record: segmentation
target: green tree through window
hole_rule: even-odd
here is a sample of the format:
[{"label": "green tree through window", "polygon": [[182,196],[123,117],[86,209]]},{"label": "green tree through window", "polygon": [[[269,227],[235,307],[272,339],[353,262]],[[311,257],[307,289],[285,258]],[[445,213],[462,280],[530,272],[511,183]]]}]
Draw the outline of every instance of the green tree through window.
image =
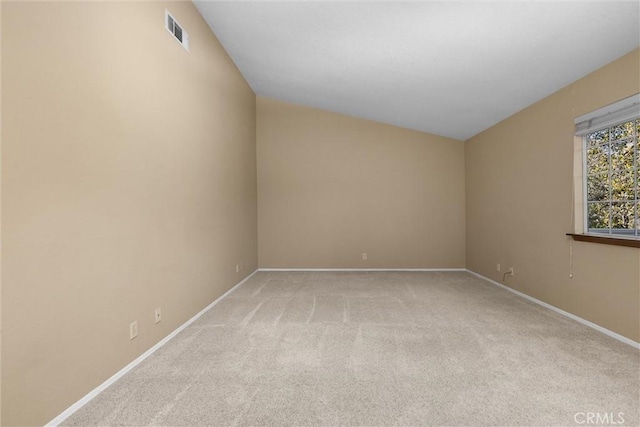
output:
[{"label": "green tree through window", "polygon": [[640,223],[638,219],[640,208],[640,181],[639,177],[640,151],[638,145],[638,137],[640,133],[640,119],[628,121],[590,133],[585,136],[586,194],[586,218],[589,232],[600,232],[633,236],[640,236]]}]

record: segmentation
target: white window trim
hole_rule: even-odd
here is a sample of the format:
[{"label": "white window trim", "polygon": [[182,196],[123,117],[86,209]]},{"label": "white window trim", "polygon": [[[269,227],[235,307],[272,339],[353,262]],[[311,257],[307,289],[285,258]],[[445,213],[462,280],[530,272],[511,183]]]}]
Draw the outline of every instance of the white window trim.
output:
[{"label": "white window trim", "polygon": [[638,93],[579,117],[575,118],[574,122],[576,127],[576,135],[583,136],[594,131],[628,121],[637,118],[640,114],[640,93]]},{"label": "white window trim", "polygon": [[[607,232],[589,232],[588,226],[587,175],[586,135],[592,132],[613,126],[622,123],[640,118],[640,93],[626,98],[579,117],[575,118],[576,133],[574,139],[574,210],[573,214],[574,230],[575,234],[590,234],[614,238],[639,240],[640,236],[635,233],[631,235],[626,235],[622,233],[613,233],[611,229]],[[636,150],[640,150],[640,135],[636,135]],[[636,170],[636,180],[640,180],[640,170]],[[637,213],[636,221],[640,221],[640,213]]]},{"label": "white window trim", "polygon": [[586,206],[585,202],[586,196],[586,180],[585,173],[586,169],[584,161],[584,139],[580,136],[574,136],[574,204],[573,202],[574,209],[573,215],[574,233],[579,234],[586,233]]}]

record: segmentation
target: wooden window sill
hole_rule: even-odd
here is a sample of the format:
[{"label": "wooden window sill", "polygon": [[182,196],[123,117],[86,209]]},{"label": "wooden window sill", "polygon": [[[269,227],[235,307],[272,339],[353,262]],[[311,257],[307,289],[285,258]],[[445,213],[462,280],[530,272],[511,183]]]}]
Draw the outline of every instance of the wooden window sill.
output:
[{"label": "wooden window sill", "polygon": [[634,238],[621,237],[608,235],[586,234],[567,233],[566,236],[571,236],[574,240],[578,241],[612,245],[630,247],[640,248],[640,239]]}]

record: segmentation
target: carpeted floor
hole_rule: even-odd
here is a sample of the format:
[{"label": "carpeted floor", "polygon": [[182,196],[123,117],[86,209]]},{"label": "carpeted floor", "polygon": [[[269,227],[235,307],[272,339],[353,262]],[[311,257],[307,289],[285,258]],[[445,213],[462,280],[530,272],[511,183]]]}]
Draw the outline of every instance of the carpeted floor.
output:
[{"label": "carpeted floor", "polygon": [[64,425],[190,425],[560,425],[576,425],[593,413],[629,425],[639,425],[640,353],[639,351],[464,272],[259,272],[216,305],[200,319],[68,419]]}]

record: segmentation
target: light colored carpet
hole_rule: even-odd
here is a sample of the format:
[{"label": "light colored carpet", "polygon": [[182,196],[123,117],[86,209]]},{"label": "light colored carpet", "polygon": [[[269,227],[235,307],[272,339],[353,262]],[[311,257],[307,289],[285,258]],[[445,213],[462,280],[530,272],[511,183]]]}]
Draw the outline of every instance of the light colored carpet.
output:
[{"label": "light colored carpet", "polygon": [[617,417],[622,412],[625,425],[639,425],[640,359],[639,351],[464,272],[277,272],[259,272],[130,373],[69,418],[65,425],[377,425],[575,425],[591,413]]}]

